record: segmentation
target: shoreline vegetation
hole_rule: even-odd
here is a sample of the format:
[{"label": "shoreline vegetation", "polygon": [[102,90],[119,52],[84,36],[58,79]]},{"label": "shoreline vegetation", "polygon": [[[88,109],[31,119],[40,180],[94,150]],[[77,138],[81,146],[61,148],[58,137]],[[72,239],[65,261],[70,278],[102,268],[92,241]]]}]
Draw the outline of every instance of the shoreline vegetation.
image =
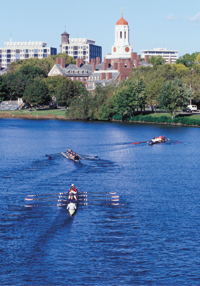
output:
[{"label": "shoreline vegetation", "polygon": [[[142,114],[134,116],[130,118],[125,121],[122,120],[122,116],[118,115],[113,116],[112,120],[102,120],[100,121],[113,122],[135,123],[148,124],[164,124],[184,126],[200,127],[200,114],[195,114],[186,116],[182,116],[181,114],[177,115],[174,119],[171,118],[170,114],[166,113],[152,113],[147,115],[142,115]],[[41,120],[64,120],[79,121],[81,119],[73,118],[68,118],[66,115],[66,110],[44,110],[28,111],[24,110],[20,111],[16,110],[14,111],[0,111],[0,118],[13,118],[18,119]],[[96,120],[88,120],[91,121],[98,121]]]}]

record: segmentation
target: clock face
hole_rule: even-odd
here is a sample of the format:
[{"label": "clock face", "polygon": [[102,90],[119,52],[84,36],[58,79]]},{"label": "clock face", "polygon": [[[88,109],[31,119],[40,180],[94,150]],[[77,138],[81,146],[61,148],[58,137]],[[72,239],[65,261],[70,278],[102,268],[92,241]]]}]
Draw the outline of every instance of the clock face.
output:
[{"label": "clock face", "polygon": [[129,52],[130,49],[128,48],[130,47],[126,47],[125,50],[127,52]]},{"label": "clock face", "polygon": [[113,52],[116,52],[116,47],[114,47],[113,50]]}]

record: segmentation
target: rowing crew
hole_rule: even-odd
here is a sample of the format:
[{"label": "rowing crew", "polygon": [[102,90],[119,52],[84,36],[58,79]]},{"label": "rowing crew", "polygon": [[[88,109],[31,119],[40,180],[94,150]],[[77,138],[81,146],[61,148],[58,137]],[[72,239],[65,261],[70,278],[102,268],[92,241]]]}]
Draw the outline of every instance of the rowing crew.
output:
[{"label": "rowing crew", "polygon": [[79,157],[77,153],[72,150],[68,148],[67,153],[67,155],[75,160],[79,160]]},{"label": "rowing crew", "polygon": [[76,189],[74,184],[72,184],[70,189],[69,192],[68,202],[67,209],[69,211],[69,215],[72,216],[75,212],[77,209],[77,196],[76,196],[78,193],[77,189]]}]

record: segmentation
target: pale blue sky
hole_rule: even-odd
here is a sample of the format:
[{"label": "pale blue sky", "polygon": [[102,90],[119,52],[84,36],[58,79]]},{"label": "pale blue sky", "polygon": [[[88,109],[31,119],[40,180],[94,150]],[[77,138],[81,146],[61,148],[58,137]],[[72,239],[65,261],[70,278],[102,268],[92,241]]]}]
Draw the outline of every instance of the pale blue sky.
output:
[{"label": "pale blue sky", "polygon": [[199,0],[170,0],[166,1],[158,0],[145,0],[141,1],[127,0],[102,0],[98,1],[92,0],[36,0],[32,1],[18,0],[11,0],[7,1],[1,1],[1,19],[0,42],[0,47],[4,47],[4,42],[10,41],[10,35],[12,32],[12,41],[42,41],[47,42],[48,46],[56,47],[60,53],[60,43],[61,35],[64,31],[66,25],[66,30],[72,38],[77,37],[85,37],[95,40],[97,45],[103,46],[103,58],[106,54],[111,52],[111,47],[114,43],[114,31],[116,22],[121,18],[121,8],[124,7],[124,17],[128,22],[130,30],[130,43],[134,51],[141,55],[141,50],[146,49],[151,49],[159,47],[164,47],[171,49],[179,50],[179,56],[188,53],[192,53],[200,50],[200,38],[199,34],[200,28],[200,4]]}]

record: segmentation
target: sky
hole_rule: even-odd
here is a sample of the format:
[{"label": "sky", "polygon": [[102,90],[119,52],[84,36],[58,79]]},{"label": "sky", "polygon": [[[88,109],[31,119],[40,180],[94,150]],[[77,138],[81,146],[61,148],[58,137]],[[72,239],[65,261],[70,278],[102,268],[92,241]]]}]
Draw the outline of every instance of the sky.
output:
[{"label": "sky", "polygon": [[200,4],[199,0],[170,0],[166,1],[158,0],[145,0],[141,1],[129,0],[101,0],[97,1],[93,0],[36,0],[32,1],[18,0],[11,0],[7,1],[1,1],[1,18],[0,41],[0,47],[5,47],[4,42],[9,42],[11,38],[13,42],[24,41],[41,41],[46,42],[48,46],[57,48],[57,52],[60,52],[61,34],[65,31],[70,34],[70,38],[88,38],[96,41],[96,45],[102,46],[103,58],[107,53],[111,53],[111,48],[114,43],[114,38],[115,24],[121,17],[121,13],[123,10],[123,17],[128,23],[130,31],[130,43],[134,51],[141,55],[141,50],[160,48],[165,48],[179,51],[179,57],[185,54],[200,51],[200,39],[199,35],[200,27]]}]

